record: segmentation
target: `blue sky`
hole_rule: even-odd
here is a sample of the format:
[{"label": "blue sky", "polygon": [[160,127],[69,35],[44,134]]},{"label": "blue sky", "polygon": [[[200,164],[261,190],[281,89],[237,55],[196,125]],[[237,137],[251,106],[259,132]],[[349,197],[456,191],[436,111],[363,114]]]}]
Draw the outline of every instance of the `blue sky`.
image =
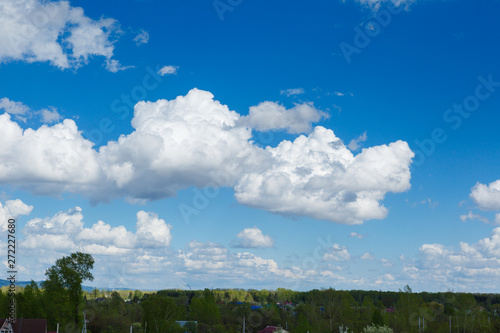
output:
[{"label": "blue sky", "polygon": [[[152,0],[44,2],[7,0],[0,4],[0,219],[17,218],[19,280],[40,280],[56,259],[76,251],[91,253],[96,260],[93,286],[152,289],[177,288],[288,288],[302,290],[317,288],[398,290],[408,283],[414,290],[499,292],[497,281],[500,274],[500,186],[498,138],[500,80],[497,18],[500,12],[499,1],[365,0],[271,3],[260,1],[230,0],[169,2]],[[6,249],[6,225],[1,242]]]}]

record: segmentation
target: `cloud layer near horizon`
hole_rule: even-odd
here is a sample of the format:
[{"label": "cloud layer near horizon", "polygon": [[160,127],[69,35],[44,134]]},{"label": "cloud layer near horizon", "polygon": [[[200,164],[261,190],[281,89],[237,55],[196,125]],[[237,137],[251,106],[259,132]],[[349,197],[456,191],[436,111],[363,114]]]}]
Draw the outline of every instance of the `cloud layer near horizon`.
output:
[{"label": "cloud layer near horizon", "polygon": [[[136,215],[135,233],[122,225],[114,226],[100,220],[92,224],[85,221],[82,209],[75,207],[64,211],[60,211],[49,217],[37,217],[30,219],[20,231],[24,237],[19,239],[19,245],[23,250],[20,256],[19,270],[21,279],[43,280],[45,270],[61,257],[76,251],[92,254],[96,260],[95,270],[96,282],[99,287],[119,288],[123,287],[146,288],[188,288],[190,283],[195,289],[210,285],[217,276],[217,283],[229,286],[245,285],[257,288],[276,288],[277,286],[300,290],[326,283],[353,289],[358,285],[393,289],[408,284],[426,289],[421,281],[431,282],[437,290],[451,289],[458,291],[496,290],[495,280],[500,274],[500,228],[493,229],[490,236],[473,243],[460,242],[456,249],[439,244],[424,244],[419,247],[415,259],[401,258],[399,265],[385,258],[376,258],[372,253],[354,254],[344,245],[332,242],[329,236],[327,240],[318,240],[318,248],[297,262],[284,266],[273,259],[258,256],[245,250],[232,250],[223,244],[208,241],[202,242],[193,239],[180,249],[171,248],[174,227],[153,212],[138,211]],[[17,217],[30,214],[33,208],[18,199],[0,203],[0,217]],[[251,241],[248,247],[266,247],[272,240],[255,227],[242,230],[237,237]],[[374,269],[371,275],[356,276],[351,267],[357,265],[372,265]],[[165,275],[170,277],[166,282]]]},{"label": "cloud layer near horizon", "polygon": [[[355,156],[331,130],[318,126],[309,135],[301,135],[292,142],[283,140],[277,147],[260,148],[252,142],[252,127],[241,119],[245,118],[214,99],[210,92],[192,89],[188,94],[169,101],[141,102],[136,104],[132,121],[133,132],[94,150],[92,142],[84,138],[73,120],[66,119],[52,126],[44,125],[37,129],[23,129],[6,114],[0,115],[0,127],[5,131],[0,140],[0,184],[13,184],[37,194],[56,195],[66,192],[83,194],[94,202],[125,198],[131,200],[154,200],[175,196],[178,191],[191,187],[234,187],[236,197],[240,203],[287,215],[307,216],[347,224],[359,224],[369,219],[381,219],[387,215],[387,209],[380,203],[388,192],[398,193],[409,189],[411,176],[409,168],[413,155],[407,143],[402,141],[364,149]],[[278,120],[289,119],[288,115],[295,115],[299,107],[309,110],[294,121],[294,128],[308,129],[321,113],[309,104],[302,104],[288,110],[281,109],[276,121],[267,130],[277,130],[289,127]],[[270,113],[276,116],[274,108]]]}]

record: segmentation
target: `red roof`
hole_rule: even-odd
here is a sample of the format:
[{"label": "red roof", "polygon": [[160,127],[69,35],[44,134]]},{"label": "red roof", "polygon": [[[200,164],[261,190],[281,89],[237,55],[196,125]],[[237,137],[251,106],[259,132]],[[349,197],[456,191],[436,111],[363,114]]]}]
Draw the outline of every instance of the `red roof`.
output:
[{"label": "red roof", "polygon": [[274,326],[268,326],[263,330],[257,332],[260,333],[271,333],[276,331],[277,329],[278,331],[278,327]]},{"label": "red roof", "polygon": [[[47,319],[16,319],[12,326],[15,333],[47,333]],[[3,324],[7,319],[0,319],[0,322]]]}]

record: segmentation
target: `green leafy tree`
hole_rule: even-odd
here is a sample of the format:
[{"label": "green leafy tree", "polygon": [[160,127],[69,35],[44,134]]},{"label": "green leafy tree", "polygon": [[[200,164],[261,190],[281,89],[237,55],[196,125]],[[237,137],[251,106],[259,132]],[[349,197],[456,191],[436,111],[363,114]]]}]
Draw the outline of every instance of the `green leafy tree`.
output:
[{"label": "green leafy tree", "polygon": [[218,307],[216,303],[214,295],[209,289],[204,289],[201,299],[197,297],[192,299],[189,309],[191,319],[201,322],[201,323],[213,326],[221,323],[221,315]]},{"label": "green leafy tree", "polygon": [[298,319],[298,323],[297,327],[292,331],[294,332],[303,332],[312,331],[312,327],[307,318],[303,313],[300,313]]},{"label": "green leafy tree", "polygon": [[384,324],[384,319],[382,315],[380,310],[377,308],[375,308],[373,312],[372,319],[372,324],[379,326],[383,326]]},{"label": "green leafy tree", "polygon": [[322,291],[322,304],[324,308],[324,313],[328,322],[329,332],[333,332],[335,328],[335,323],[339,314],[340,304],[341,304],[340,293],[331,288]]},{"label": "green leafy tree", "polygon": [[[76,326],[79,322],[78,308],[83,298],[82,295],[82,283],[87,280],[92,281],[94,278],[90,271],[93,267],[94,261],[93,257],[89,254],[78,252],[72,254],[71,255],[57,260],[55,264],[47,270],[45,274],[47,279],[43,284],[43,286],[47,291],[56,293],[60,296],[67,295],[67,299],[72,309],[72,314],[71,315]],[[52,301],[57,302],[57,298]]]},{"label": "green leafy tree", "polygon": [[147,326],[148,332],[154,332],[158,333],[171,332],[177,330],[175,321],[185,319],[185,308],[176,302],[172,297],[160,295],[149,295],[141,304],[144,312],[143,317],[143,326]]},{"label": "green leafy tree", "polygon": [[36,282],[32,280],[29,284],[25,286],[23,292],[19,295],[23,297],[23,299],[20,303],[19,311],[22,317],[27,318],[45,318],[44,307],[42,303],[42,293],[38,286]]}]

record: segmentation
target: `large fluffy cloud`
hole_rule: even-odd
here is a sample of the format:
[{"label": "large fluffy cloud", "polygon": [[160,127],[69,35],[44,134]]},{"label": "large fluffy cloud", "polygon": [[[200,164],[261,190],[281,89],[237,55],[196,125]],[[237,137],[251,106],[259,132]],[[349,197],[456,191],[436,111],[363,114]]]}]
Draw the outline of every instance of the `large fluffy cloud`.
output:
[{"label": "large fluffy cloud", "polygon": [[139,211],[137,217],[136,232],[132,233],[123,226],[113,227],[100,220],[89,228],[84,227],[83,215],[80,206],[66,211],[59,212],[52,217],[42,218],[36,218],[28,221],[23,231],[25,238],[23,244],[25,248],[34,250],[39,249],[49,250],[59,253],[66,253],[80,251],[100,255],[113,255],[130,253],[134,249],[149,249],[169,247],[171,239],[171,226],[155,214]]},{"label": "large fluffy cloud", "polygon": [[97,152],[92,148],[93,143],[83,138],[73,120],[66,120],[53,126],[43,126],[36,130],[30,129],[24,130],[6,114],[0,115],[0,127],[4,131],[0,141],[0,182],[18,184],[36,193],[55,194],[65,191],[86,194],[96,201],[123,196],[133,199],[156,199],[175,195],[178,190],[192,186],[232,186],[245,171],[254,169],[263,163],[264,152],[250,142],[251,130],[234,125],[239,115],[213,99],[209,92],[193,89],[186,95],[171,101],[161,100],[154,103],[141,102],[136,105],[132,124],[135,130],[131,134],[109,143]]},{"label": "large fluffy cloud", "polygon": [[36,193],[50,194],[59,193],[63,191],[85,191],[99,181],[100,169],[96,151],[92,149],[92,143],[82,138],[74,121],[66,119],[62,122],[50,127],[45,125],[36,130],[30,129],[24,130],[16,123],[11,120],[9,114],[2,114],[0,118],[0,127],[2,131],[0,138],[0,183],[7,183],[16,184],[29,189]]},{"label": "large fluffy cloud", "polygon": [[[14,184],[38,194],[57,195],[64,192],[83,194],[95,202],[124,197],[132,201],[152,200],[175,196],[179,190],[191,187],[235,187],[236,196],[240,203],[282,214],[307,216],[348,224],[359,224],[366,220],[384,218],[388,212],[381,202],[387,192],[402,192],[410,187],[410,165],[413,154],[406,143],[401,141],[365,149],[355,156],[331,130],[318,126],[307,136],[302,135],[293,142],[284,141],[276,147],[261,148],[252,142],[252,127],[242,126],[241,116],[216,100],[210,92],[194,89],[187,94],[170,101],[140,102],[136,104],[132,122],[133,132],[94,150],[92,142],[84,138],[73,120],[66,120],[52,126],[44,125],[37,129],[23,129],[6,114],[0,115],[0,184]],[[305,128],[311,125],[307,117],[300,121],[293,120]]]},{"label": "large fluffy cloud", "polygon": [[272,158],[268,168],[245,174],[235,188],[237,198],[241,203],[278,213],[294,215],[303,215],[348,224],[358,224],[368,219],[381,219],[387,215],[387,209],[379,203],[387,192],[401,192],[410,189],[410,173],[409,166],[414,155],[406,142],[398,141],[390,144],[363,149],[361,153],[355,156],[348,150],[340,139],[330,130],[319,126],[308,136],[301,136],[293,142],[283,141],[275,148],[265,148]]},{"label": "large fluffy cloud", "polygon": [[19,60],[30,62],[48,62],[52,65],[62,69],[69,68],[76,68],[87,62],[91,56],[103,56],[109,61],[113,55],[114,47],[109,35],[116,30],[116,21],[112,19],[106,19],[102,18],[96,21],[91,19],[85,15],[82,8],[70,6],[69,1],[11,0],[5,0],[0,3],[0,46],[0,62]]},{"label": "large fluffy cloud", "polygon": [[130,197],[142,199],[155,199],[167,196],[173,196],[180,189],[192,186],[200,187],[213,186],[232,186],[246,172],[257,169],[264,162],[265,155],[262,150],[251,143],[251,130],[236,126],[239,115],[214,99],[211,93],[193,88],[186,96],[180,96],[171,101],[161,100],[154,102],[140,102],[136,105],[132,125],[136,131],[127,136],[123,136],[116,142],[111,142],[99,151],[102,164],[107,179],[113,181],[119,189]]}]

